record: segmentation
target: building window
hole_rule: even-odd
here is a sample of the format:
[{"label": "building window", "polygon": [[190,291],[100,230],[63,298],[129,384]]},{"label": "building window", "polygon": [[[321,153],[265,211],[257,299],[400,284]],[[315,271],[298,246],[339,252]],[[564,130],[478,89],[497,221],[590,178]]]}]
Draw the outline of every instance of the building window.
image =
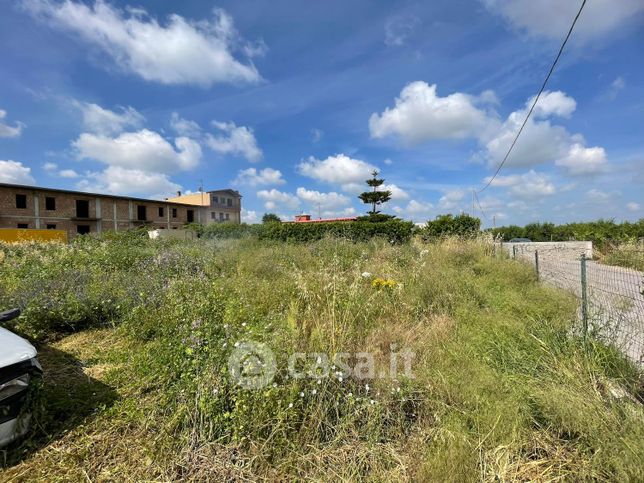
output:
[{"label": "building window", "polygon": [[233,203],[231,202],[233,202],[232,198],[228,198],[227,201],[227,205],[228,207],[232,207]]},{"label": "building window", "polygon": [[87,200],[76,200],[76,217],[79,218],[89,218],[89,201]]},{"label": "building window", "polygon": [[47,224],[46,227],[46,229],[51,230],[55,230],[56,228],[56,224]]},{"label": "building window", "polygon": [[164,209],[163,207],[159,207],[158,210],[158,215],[159,217],[163,217],[164,215]]},{"label": "building window", "polygon": [[90,226],[88,225],[77,225],[77,233],[82,235],[90,233]]},{"label": "building window", "polygon": [[18,229],[27,229],[29,228],[29,224],[27,223],[18,223],[17,226]]},{"label": "building window", "polygon": [[226,213],[225,216],[226,221],[229,221],[230,219],[230,214],[228,213]]},{"label": "building window", "polygon": [[172,216],[173,218],[177,218],[177,208],[172,208]]},{"label": "building window", "polygon": [[190,223],[194,222],[194,210],[187,210],[187,222]]},{"label": "building window", "polygon": [[147,219],[146,214],[146,206],[144,205],[137,205],[137,220],[141,221],[145,221]]},{"label": "building window", "polygon": [[46,197],[45,200],[45,209],[48,211],[55,211],[56,209],[56,201],[54,197]]},{"label": "building window", "polygon": [[27,207],[27,195],[21,194],[16,194],[16,208],[21,209],[26,209]]},{"label": "building window", "polygon": [[218,203],[218,196],[212,196],[212,202],[214,203]]},{"label": "building window", "polygon": [[211,219],[216,220],[216,212],[212,212],[210,213],[211,215]]},{"label": "building window", "polygon": [[219,213],[219,217],[220,221],[223,221],[224,219],[224,213]]}]

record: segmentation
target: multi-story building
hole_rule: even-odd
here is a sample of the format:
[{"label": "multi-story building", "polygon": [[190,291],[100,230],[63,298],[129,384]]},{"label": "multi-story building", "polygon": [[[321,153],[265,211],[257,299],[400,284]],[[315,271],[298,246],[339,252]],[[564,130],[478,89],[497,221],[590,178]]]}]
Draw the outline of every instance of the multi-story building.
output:
[{"label": "multi-story building", "polygon": [[241,223],[241,196],[239,192],[231,189],[224,189],[183,195],[179,191],[176,197],[166,199],[169,202],[177,203],[200,207],[200,213],[201,223],[206,224],[216,222],[224,222]]},{"label": "multi-story building", "polygon": [[160,201],[130,197],[101,194],[0,183],[0,228],[49,229],[66,230],[70,239],[77,234],[98,233],[109,230],[121,231],[140,226],[147,226],[153,229],[176,229],[193,222],[204,223],[214,221],[210,214],[211,209],[219,204],[220,197],[224,196],[225,201],[219,212],[224,214],[220,220],[240,223],[241,195],[234,190],[223,190],[204,193],[214,204],[206,206],[201,203],[188,203],[181,196],[181,201],[165,200]]}]

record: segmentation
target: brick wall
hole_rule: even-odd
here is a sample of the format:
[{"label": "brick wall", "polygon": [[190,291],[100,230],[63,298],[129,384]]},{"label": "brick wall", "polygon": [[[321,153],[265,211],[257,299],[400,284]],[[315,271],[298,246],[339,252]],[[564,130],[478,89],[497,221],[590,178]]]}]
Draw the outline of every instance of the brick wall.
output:
[{"label": "brick wall", "polygon": [[[70,239],[77,234],[78,226],[89,226],[90,233],[117,229],[121,231],[142,225],[164,229],[181,228],[187,221],[188,210],[194,210],[194,221],[198,221],[198,208],[184,205],[175,205],[160,201],[137,200],[110,196],[94,196],[82,193],[72,193],[43,189],[0,186],[0,228],[15,228],[23,224],[32,229],[37,228],[46,229],[48,225],[52,228],[66,230]],[[76,200],[84,200],[88,202],[88,218],[78,218]],[[17,208],[16,195],[26,195],[26,208]],[[145,206],[146,220],[138,220],[137,206]],[[47,210],[46,198],[55,198],[55,210]],[[163,214],[159,213],[159,208],[163,208]],[[173,216],[173,209],[176,209],[176,216]]]}]

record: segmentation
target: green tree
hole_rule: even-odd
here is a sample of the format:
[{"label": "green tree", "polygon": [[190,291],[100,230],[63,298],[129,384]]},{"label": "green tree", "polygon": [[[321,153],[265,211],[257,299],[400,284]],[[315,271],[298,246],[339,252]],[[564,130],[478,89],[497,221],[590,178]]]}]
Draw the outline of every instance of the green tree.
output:
[{"label": "green tree", "polygon": [[279,216],[273,213],[265,213],[262,218],[262,223],[281,222],[281,220]]},{"label": "green tree", "polygon": [[455,216],[451,214],[443,215],[438,215],[433,221],[428,221],[420,233],[425,239],[429,239],[450,236],[474,237],[480,232],[480,219],[463,213]]},{"label": "green tree", "polygon": [[369,204],[373,207],[368,213],[370,217],[375,217],[381,212],[376,208],[391,199],[391,191],[385,190],[380,191],[378,188],[383,185],[385,180],[377,177],[379,173],[377,170],[373,170],[371,179],[366,180],[367,185],[371,187],[373,191],[366,191],[359,195],[359,199],[365,204]]}]

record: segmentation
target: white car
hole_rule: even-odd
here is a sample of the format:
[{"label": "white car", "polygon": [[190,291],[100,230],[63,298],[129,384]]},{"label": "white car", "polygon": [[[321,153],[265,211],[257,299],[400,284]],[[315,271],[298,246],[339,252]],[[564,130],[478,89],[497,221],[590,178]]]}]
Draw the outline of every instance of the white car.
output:
[{"label": "white car", "polygon": [[[30,387],[34,378],[40,376],[42,369],[37,359],[37,351],[29,342],[4,328],[0,327],[0,447],[4,447],[27,433],[29,429],[30,413],[25,406]],[[0,312],[0,323],[13,319],[21,313],[18,309],[4,312]]]}]

